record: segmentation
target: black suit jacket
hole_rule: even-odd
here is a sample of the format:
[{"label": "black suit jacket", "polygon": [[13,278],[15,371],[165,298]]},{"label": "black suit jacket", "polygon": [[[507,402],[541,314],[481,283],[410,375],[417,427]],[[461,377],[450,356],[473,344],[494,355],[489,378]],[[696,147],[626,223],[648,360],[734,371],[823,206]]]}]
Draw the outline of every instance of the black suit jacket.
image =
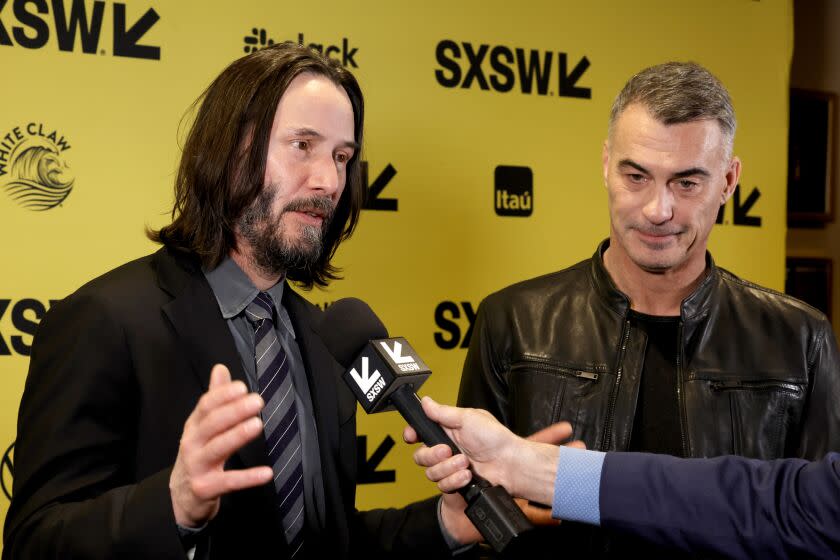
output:
[{"label": "black suit jacket", "polygon": [[[124,265],[87,284],[55,306],[45,316],[36,335],[18,421],[13,498],[5,524],[3,558],[185,558],[171,506],[168,484],[184,423],[209,383],[209,372],[215,363],[227,364],[234,379],[246,379],[232,336],[195,257],[163,248],[156,253]],[[356,455],[355,426],[356,401],[340,379],[341,370],[313,328],[321,311],[287,288],[283,302],[293,322],[309,381],[318,432],[327,506],[326,529],[307,528],[307,551],[329,557],[447,555],[431,499],[403,508],[357,513],[354,508]],[[212,521],[199,545],[200,556],[210,558],[251,558],[284,547],[272,484],[225,495],[218,516]],[[232,456],[228,469],[267,464],[265,441],[261,436]]]}]

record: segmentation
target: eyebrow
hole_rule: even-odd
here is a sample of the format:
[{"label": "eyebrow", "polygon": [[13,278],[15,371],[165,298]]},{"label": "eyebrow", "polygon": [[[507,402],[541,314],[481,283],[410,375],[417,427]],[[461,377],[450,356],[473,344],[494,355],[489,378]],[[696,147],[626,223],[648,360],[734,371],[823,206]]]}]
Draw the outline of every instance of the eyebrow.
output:
[{"label": "eyebrow", "polygon": [[[701,167],[694,167],[674,173],[672,177],[676,179],[697,175],[705,177],[710,177],[711,175],[708,170]],[[618,163],[619,167],[631,167],[647,175],[651,175],[651,172],[641,165],[629,159],[623,159]]]},{"label": "eyebrow", "polygon": [[622,159],[617,166],[622,167],[631,167],[643,173],[650,175],[651,173],[645,168],[641,165],[629,159]]},{"label": "eyebrow", "polygon": [[[293,135],[310,137],[315,138],[320,140],[324,139],[324,135],[314,129],[306,127],[299,128],[288,129],[288,132]],[[355,151],[358,151],[360,146],[357,142],[350,140],[341,143],[341,146],[351,148]]]}]

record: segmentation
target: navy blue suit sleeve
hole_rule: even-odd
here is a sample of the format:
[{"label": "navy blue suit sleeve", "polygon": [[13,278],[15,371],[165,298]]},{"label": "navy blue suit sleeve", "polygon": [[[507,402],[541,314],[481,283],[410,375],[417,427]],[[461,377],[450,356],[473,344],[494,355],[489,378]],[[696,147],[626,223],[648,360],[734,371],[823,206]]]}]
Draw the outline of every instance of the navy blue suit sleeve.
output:
[{"label": "navy blue suit sleeve", "polygon": [[737,558],[781,558],[802,557],[835,558],[840,554],[840,454],[830,452],[822,461],[810,462],[799,459],[761,461],[730,456],[711,459],[682,459],[661,455],[634,453],[608,453],[602,471],[600,502],[602,527],[630,533],[662,546]]}]

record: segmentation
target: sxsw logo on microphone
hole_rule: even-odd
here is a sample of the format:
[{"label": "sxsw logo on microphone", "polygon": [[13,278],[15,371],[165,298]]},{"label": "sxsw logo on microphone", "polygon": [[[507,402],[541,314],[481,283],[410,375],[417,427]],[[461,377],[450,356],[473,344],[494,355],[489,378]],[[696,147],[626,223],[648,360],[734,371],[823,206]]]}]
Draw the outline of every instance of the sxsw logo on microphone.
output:
[{"label": "sxsw logo on microphone", "polygon": [[500,216],[509,216],[526,217],[531,215],[533,211],[533,172],[529,167],[500,165],[495,168],[494,177],[494,205],[496,214]]},{"label": "sxsw logo on microphone", "polygon": [[[371,359],[367,356],[361,356],[360,372],[354,367],[348,372],[368,402],[372,403],[386,386],[386,382],[379,370],[374,368],[371,373]],[[376,343],[400,372],[419,372],[421,368],[416,359],[410,354],[403,355],[403,344],[398,340],[381,340]]]},{"label": "sxsw logo on microphone", "polygon": [[385,386],[385,382],[378,370],[370,371],[370,358],[364,355],[361,359],[361,374],[353,367],[349,373],[369,402],[372,402]]},{"label": "sxsw logo on microphone", "polygon": [[344,373],[344,380],[366,412],[371,413],[395,409],[390,400],[391,393],[403,384],[411,384],[418,388],[432,372],[403,337],[370,340]]},{"label": "sxsw logo on microphone", "polygon": [[420,371],[420,367],[417,362],[412,356],[408,354],[404,356],[402,354],[402,343],[397,340],[393,340],[393,348],[389,347],[387,341],[380,341],[381,346],[389,357],[401,372],[411,372]]}]

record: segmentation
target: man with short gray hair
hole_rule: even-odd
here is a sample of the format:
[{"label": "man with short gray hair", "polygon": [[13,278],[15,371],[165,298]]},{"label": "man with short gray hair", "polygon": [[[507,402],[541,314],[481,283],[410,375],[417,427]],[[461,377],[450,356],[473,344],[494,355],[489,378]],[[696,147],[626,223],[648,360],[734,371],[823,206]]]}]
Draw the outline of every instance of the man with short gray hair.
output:
[{"label": "man with short gray hair", "polygon": [[[693,63],[668,63],[643,70],[631,78],[614,102],[602,158],[610,212],[610,235],[590,259],[561,271],[516,284],[487,297],[481,304],[466,361],[458,401],[459,406],[487,409],[517,434],[527,435],[559,421],[571,422],[574,436],[591,449],[606,451],[643,451],[687,457],[705,457],[734,454],[764,459],[795,457],[815,460],[840,447],[840,384],[837,348],[831,326],[822,313],[788,296],[750,283],[717,266],[705,248],[718,213],[738,184],[742,163],[732,152],[736,123],[731,100],[724,86],[705,68]],[[644,548],[641,544],[566,523],[563,551],[591,556],[627,556]],[[534,550],[556,550],[557,535],[545,530],[534,535]],[[658,551],[644,549],[643,554],[656,557]]]}]

